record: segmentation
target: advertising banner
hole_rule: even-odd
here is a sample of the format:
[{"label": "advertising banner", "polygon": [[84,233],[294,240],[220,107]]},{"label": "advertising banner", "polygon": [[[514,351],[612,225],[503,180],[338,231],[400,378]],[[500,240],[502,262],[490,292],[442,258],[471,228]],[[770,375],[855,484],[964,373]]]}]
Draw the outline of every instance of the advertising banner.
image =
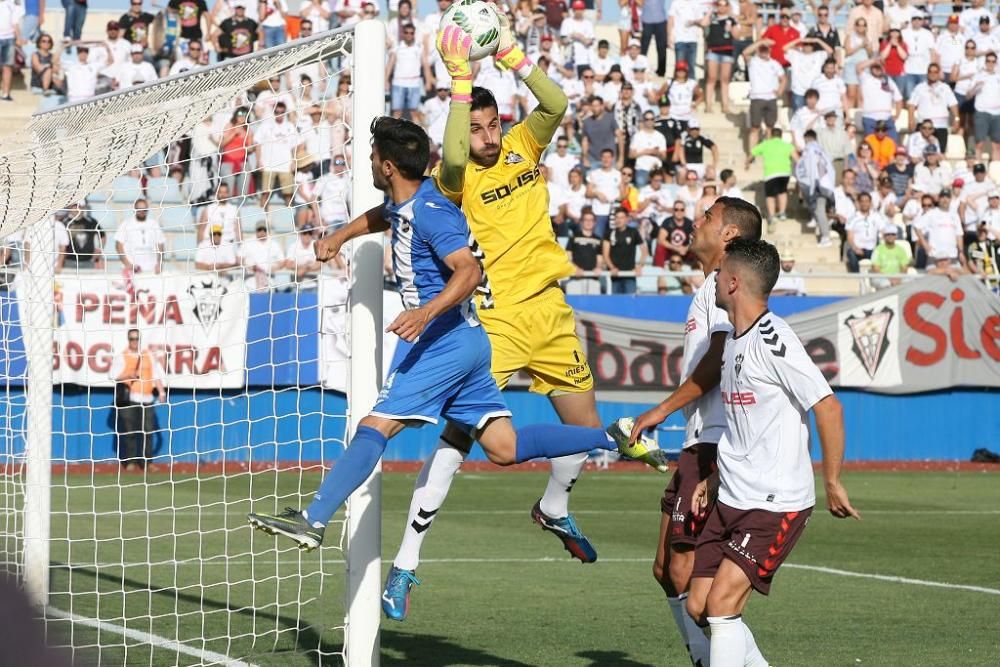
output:
[{"label": "advertising banner", "polygon": [[[55,382],[109,387],[113,384],[109,374],[115,357],[126,349],[128,329],[139,329],[142,349],[149,349],[163,367],[167,387],[213,389],[242,387],[245,383],[248,298],[241,282],[228,283],[213,274],[120,276],[96,274],[56,275],[52,319],[54,331],[53,368]],[[19,311],[25,314],[27,304],[19,302]],[[27,290],[17,290],[19,301]]]},{"label": "advertising banner", "polygon": [[[947,277],[930,276],[861,297],[841,301],[785,318],[832,385],[892,394],[915,393],[961,386],[1000,387],[1000,298],[971,276],[952,282]],[[585,346],[599,391],[669,389],[679,385],[685,325],[577,312],[577,327]]]}]

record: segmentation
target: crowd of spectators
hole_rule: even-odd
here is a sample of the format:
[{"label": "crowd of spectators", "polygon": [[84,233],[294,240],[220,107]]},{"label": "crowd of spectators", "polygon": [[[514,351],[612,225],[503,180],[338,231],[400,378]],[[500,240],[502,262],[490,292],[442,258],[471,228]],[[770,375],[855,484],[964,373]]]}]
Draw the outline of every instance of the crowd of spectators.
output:
[{"label": "crowd of spectators", "polygon": [[[936,26],[924,9],[905,1],[826,5],[759,5],[747,0],[622,0],[617,41],[596,37],[602,3],[591,0],[520,0],[504,7],[526,51],[565,90],[571,104],[559,132],[543,158],[553,226],[576,269],[567,291],[634,293],[639,281],[661,293],[685,293],[697,286],[699,270],[689,244],[695,220],[721,195],[745,196],[733,165],[720,162],[720,147],[702,127],[706,113],[723,112],[738,123],[740,99],[730,82],[746,81],[747,170],[759,158],[769,228],[789,216],[789,198],[803,201],[820,246],[839,246],[849,270],[899,273],[914,269],[996,271],[994,237],[1000,237],[1000,200],[987,158],[1000,157],[1000,73],[996,68],[1000,28],[980,0]],[[261,84],[237,99],[232,111],[206,118],[190,135],[150,158],[132,176],[144,186],[152,179],[175,179],[192,211],[191,226],[197,233],[194,268],[240,277],[256,288],[275,287],[274,275],[287,272],[292,286],[312,285],[322,268],[311,256],[311,239],[348,219],[350,206],[350,69],[333,60],[298,68]],[[387,21],[387,112],[423,123],[436,147],[443,139],[450,80],[432,42],[448,0],[438,0],[435,12],[420,17],[410,0],[390,0],[387,8],[358,0],[308,0],[293,15],[283,0],[173,0],[154,17],[136,0],[118,20],[109,22],[105,41],[82,41],[80,11],[68,12],[59,48],[28,14],[3,9],[13,0],[0,0],[0,61],[6,44],[35,43],[28,60],[32,90],[46,98],[80,101],[379,15]],[[150,207],[141,198],[112,234],[88,217],[84,203],[59,215],[71,232],[67,248],[76,266],[101,266],[107,252],[122,254],[125,269],[160,270],[167,243],[163,235],[133,233]],[[523,118],[538,103],[521,82],[486,59],[474,63],[475,83],[493,90],[505,128]],[[267,222],[275,208],[294,208],[294,239],[274,238]],[[248,204],[267,212],[244,238],[240,216]],[[14,23],[13,42],[5,43],[6,21]],[[149,266],[130,255],[161,258]],[[10,88],[7,65],[0,100]]]}]

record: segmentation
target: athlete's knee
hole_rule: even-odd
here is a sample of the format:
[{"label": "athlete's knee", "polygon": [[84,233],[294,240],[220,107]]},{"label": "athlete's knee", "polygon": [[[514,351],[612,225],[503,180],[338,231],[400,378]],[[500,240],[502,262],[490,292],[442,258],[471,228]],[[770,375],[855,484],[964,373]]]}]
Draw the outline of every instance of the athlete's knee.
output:
[{"label": "athlete's knee", "polygon": [[689,616],[699,625],[703,627],[707,625],[705,600],[704,596],[698,595],[693,591],[689,593],[686,602],[686,610]]},{"label": "athlete's knee", "polygon": [[509,466],[517,463],[516,456],[516,444],[512,442],[508,444],[506,443],[494,444],[488,448],[483,447],[487,457],[492,463],[502,466]]},{"label": "athlete's knee", "polygon": [[717,579],[709,592],[704,605],[704,609],[707,616],[722,616],[740,613],[741,607],[740,602],[743,596],[744,591],[725,585]]},{"label": "athlete's knee", "polygon": [[690,547],[678,548],[673,545],[669,560],[669,577],[676,590],[683,592],[688,588],[694,564],[694,552]]}]

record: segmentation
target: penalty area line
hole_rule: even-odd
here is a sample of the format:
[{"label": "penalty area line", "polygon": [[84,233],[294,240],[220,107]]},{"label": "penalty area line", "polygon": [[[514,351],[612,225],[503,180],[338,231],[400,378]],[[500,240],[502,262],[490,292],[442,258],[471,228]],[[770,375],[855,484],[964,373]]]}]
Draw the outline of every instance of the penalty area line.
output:
[{"label": "penalty area line", "polygon": [[817,572],[839,576],[870,579],[887,582],[967,591],[995,595],[1000,595],[1000,589],[970,585],[931,581],[897,576],[857,572],[826,567],[791,563],[785,563],[782,567]]},{"label": "penalty area line", "polygon": [[179,642],[156,635],[124,627],[107,622],[78,615],[51,607],[46,607],[46,616],[63,620],[119,635],[138,642],[156,647],[164,648],[176,653],[192,656],[200,659],[206,664],[212,664],[225,665],[229,667],[256,667],[255,665],[212,651],[194,648]]}]

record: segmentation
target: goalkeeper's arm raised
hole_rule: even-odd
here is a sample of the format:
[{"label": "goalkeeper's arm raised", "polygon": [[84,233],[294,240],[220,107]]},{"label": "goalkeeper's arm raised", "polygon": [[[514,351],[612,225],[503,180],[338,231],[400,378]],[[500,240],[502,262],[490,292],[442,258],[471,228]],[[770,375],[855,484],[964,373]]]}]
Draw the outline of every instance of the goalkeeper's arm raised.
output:
[{"label": "goalkeeper's arm raised", "polygon": [[[454,200],[460,201],[464,183],[464,175],[469,156],[469,140],[472,93],[471,70],[468,59],[472,39],[457,26],[447,26],[439,35],[437,47],[452,77],[451,102],[443,142],[439,184],[444,192]],[[498,48],[495,58],[498,68],[511,70],[520,78],[540,102],[524,122],[538,145],[545,147],[549,143],[562,121],[568,106],[568,99],[560,88],[524,54],[514,38],[506,15],[498,13],[501,28]]]}]

